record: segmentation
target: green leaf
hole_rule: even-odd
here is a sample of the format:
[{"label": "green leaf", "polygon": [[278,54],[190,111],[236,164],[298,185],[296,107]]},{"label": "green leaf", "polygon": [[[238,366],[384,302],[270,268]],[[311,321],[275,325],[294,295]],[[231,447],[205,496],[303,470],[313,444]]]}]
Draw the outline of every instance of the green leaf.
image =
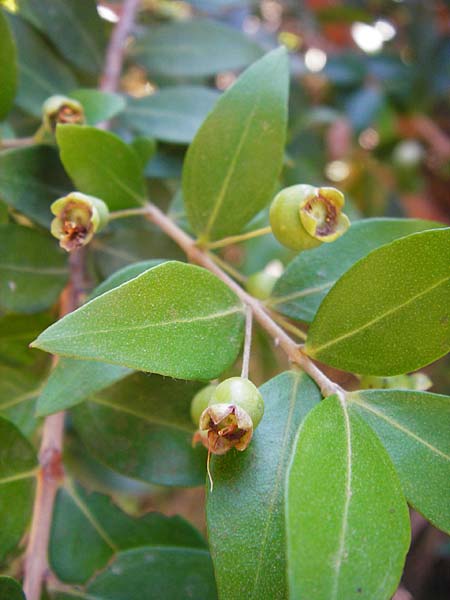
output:
[{"label": "green leaf", "polygon": [[423,230],[439,227],[439,223],[416,219],[402,219],[377,218],[362,220],[354,223],[346,234],[331,244],[323,244],[319,247],[309,251],[301,253],[293,259],[277,282],[270,303],[276,310],[292,318],[308,322],[312,321],[322,300],[340,277],[357,261],[365,256],[372,250],[401,237]]},{"label": "green leaf", "polygon": [[52,217],[50,210],[51,203],[58,198],[64,196],[72,189],[72,185],[65,173],[55,149],[49,146],[37,145],[32,147],[12,149],[0,153],[0,192],[2,199],[11,207],[21,212],[35,222],[45,227],[49,227]]},{"label": "green leaf", "polygon": [[16,368],[0,365],[0,415],[6,418],[15,424],[25,436],[30,435],[35,429],[37,424],[34,415],[34,406],[43,386],[43,381],[46,375],[46,369],[42,369],[42,366],[39,361],[35,368]]},{"label": "green leaf", "polygon": [[83,71],[93,74],[101,72],[103,63],[103,55],[105,44],[105,29],[102,21],[97,11],[96,2],[91,0],[43,0],[19,0],[19,6],[25,5],[27,16],[39,30],[47,36],[65,59]]},{"label": "green leaf", "polygon": [[132,53],[138,63],[144,66],[152,75],[159,74],[171,77],[198,77],[212,75],[221,71],[238,69],[246,66],[259,58],[262,53],[261,47],[235,29],[216,22],[203,19],[196,19],[189,21],[181,21],[157,27],[153,26],[151,32],[139,39],[132,49]]},{"label": "green leaf", "polygon": [[163,259],[150,259],[152,260],[139,261],[126,266],[116,271],[95,288],[90,295],[90,300],[97,297],[132,279],[153,267],[166,261]]},{"label": "green leaf", "polygon": [[450,228],[422,232],[402,238],[375,250],[355,264],[335,285],[323,301],[309,330],[306,351],[312,357],[337,368],[363,374],[388,376],[412,371],[432,362],[445,354],[450,346],[450,278],[448,258],[450,254]]},{"label": "green leaf", "polygon": [[240,232],[243,226],[267,204],[273,194],[283,159],[287,113],[287,105],[289,78],[288,65],[285,49],[280,48],[271,52],[249,68],[221,97],[201,127],[187,153],[183,171],[183,192],[188,218],[193,229],[203,240],[216,239]]},{"label": "green leaf", "polygon": [[149,546],[120,552],[114,562],[88,585],[86,592],[75,589],[73,595],[70,591],[56,594],[53,600],[62,600],[74,598],[88,600],[122,600],[126,599],[153,600],[184,600],[188,598],[213,600],[217,598],[211,560],[207,550],[198,548],[162,547]]},{"label": "green leaf", "polygon": [[389,390],[372,390],[356,392],[349,395],[353,410],[362,416],[375,431],[388,451],[395,465],[403,485],[404,491],[409,503],[440,529],[450,533],[450,508],[448,500],[450,491],[450,439],[449,435],[450,411],[450,397],[424,392]]},{"label": "green leaf", "polygon": [[49,547],[49,558],[51,567],[60,580],[69,583],[84,583],[97,571],[105,566],[119,551],[140,547],[205,548],[205,541],[195,529],[180,517],[166,517],[157,513],[150,513],[140,518],[132,518],[123,512],[106,496],[96,493],[89,494],[80,487],[70,484],[59,490],[56,500]]},{"label": "green leaf", "polygon": [[190,416],[190,401],[199,388],[198,384],[161,378],[155,375],[150,377],[142,374],[134,374],[113,386],[90,397],[87,401],[73,409],[71,413],[75,427],[83,442],[96,458],[119,473],[132,478],[163,485],[192,486],[204,484],[206,453],[203,447],[193,448],[191,442],[194,429]]},{"label": "green leaf", "polygon": [[211,379],[217,377],[233,364],[240,349],[243,332],[243,306],[235,294],[219,279],[207,271],[196,266],[170,261],[146,271],[141,275],[91,301],[53,325],[39,336],[32,345],[53,353],[82,358],[88,358],[185,379]]},{"label": "green leaf", "polygon": [[190,143],[194,137],[199,127],[220,96],[216,91],[205,87],[195,86],[178,86],[163,89],[150,96],[139,99],[130,99],[124,116],[125,123],[139,134],[151,136],[160,140],[173,143]]},{"label": "green leaf", "polygon": [[207,506],[208,534],[219,593],[228,600],[239,599],[259,599],[284,600],[287,596],[286,565],[286,549],[284,511],[287,470],[292,454],[296,432],[306,415],[322,398],[314,383],[301,371],[288,371],[274,378],[260,388],[265,402],[265,414],[260,425],[256,430],[249,448],[243,453],[233,451],[212,461],[213,492],[209,494]]},{"label": "green leaf", "polygon": [[0,8],[0,101],[0,121],[4,119],[12,107],[16,93],[17,81],[17,63],[15,43],[10,28],[2,10]]},{"label": "green leaf", "polygon": [[110,211],[134,206],[144,203],[146,194],[144,178],[139,160],[135,152],[115,134],[88,126],[72,125],[59,125],[56,136],[61,153],[61,159],[66,170],[78,189],[84,193],[99,197],[108,204]]},{"label": "green leaf", "polygon": [[53,239],[32,229],[12,224],[8,225],[0,225],[0,309],[8,311],[31,313],[46,309],[54,303],[65,285],[68,273],[65,258]]},{"label": "green leaf", "polygon": [[109,120],[117,115],[125,109],[126,105],[125,99],[118,94],[108,92],[104,92],[94,89],[83,88],[70,92],[69,96],[79,101],[82,105],[85,113],[86,121],[88,125],[94,125],[100,122]]},{"label": "green leaf", "polygon": [[131,143],[131,147],[135,150],[140,160],[144,169],[148,163],[154,156],[157,150],[157,141],[150,137],[140,136],[133,139]]},{"label": "green leaf", "polygon": [[28,365],[35,361],[37,352],[29,348],[29,344],[40,332],[51,324],[52,320],[48,314],[24,315],[17,315],[11,314],[0,317],[0,363],[12,366]]},{"label": "green leaf", "polygon": [[9,577],[5,576],[0,576],[0,600],[26,600],[25,596],[19,583],[13,579]]},{"label": "green leaf", "polygon": [[364,597],[379,600],[387,600],[392,597],[400,578],[410,538],[408,509],[396,473],[383,446],[365,423],[357,416],[349,412],[336,397],[330,397],[310,412],[299,432],[298,440],[289,475],[287,503],[288,573],[291,597],[319,600],[350,600]]},{"label": "green leaf", "polygon": [[71,407],[81,402],[91,394],[101,390],[131,374],[132,370],[124,367],[97,362],[67,358],[62,358],[52,372],[39,398],[36,409],[37,416],[45,416]]},{"label": "green leaf", "polygon": [[0,417],[0,514],[8,516],[3,518],[0,533],[0,561],[4,558],[7,553],[13,549],[20,540],[28,523],[31,514],[33,487],[33,480],[37,463],[34,450],[30,444],[13,424]]},{"label": "green leaf", "polygon": [[75,78],[66,66],[53,52],[38,32],[31,27],[20,17],[9,14],[8,19],[13,31],[17,46],[19,69],[19,83],[16,104],[25,111],[37,117],[41,116],[42,103],[50,96],[57,94],[66,94],[77,86]]}]

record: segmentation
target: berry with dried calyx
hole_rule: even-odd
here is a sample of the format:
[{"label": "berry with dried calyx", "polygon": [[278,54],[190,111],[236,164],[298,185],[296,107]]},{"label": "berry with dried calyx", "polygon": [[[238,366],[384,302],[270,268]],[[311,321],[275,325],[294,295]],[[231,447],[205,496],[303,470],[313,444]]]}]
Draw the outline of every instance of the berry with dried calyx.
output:
[{"label": "berry with dried calyx", "polygon": [[43,127],[49,133],[54,133],[58,124],[85,124],[85,118],[83,106],[76,100],[71,98],[60,95],[55,95],[48,98],[44,103],[42,109]]}]

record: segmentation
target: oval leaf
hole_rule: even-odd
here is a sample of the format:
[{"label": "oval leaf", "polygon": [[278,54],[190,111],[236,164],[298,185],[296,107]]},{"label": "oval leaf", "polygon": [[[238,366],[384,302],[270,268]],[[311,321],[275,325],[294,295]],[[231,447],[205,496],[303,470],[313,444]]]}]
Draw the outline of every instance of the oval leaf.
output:
[{"label": "oval leaf", "polygon": [[203,240],[216,239],[240,232],[243,226],[268,203],[274,190],[283,159],[287,113],[287,105],[289,78],[287,57],[284,49],[280,48],[271,52],[248,69],[220,99],[201,127],[187,153],[183,171],[183,192],[188,218],[193,229]]},{"label": "oval leaf", "polygon": [[151,74],[159,74],[171,77],[195,77],[212,75],[221,71],[238,69],[246,66],[260,57],[262,53],[261,47],[256,44],[239,31],[226,25],[204,19],[196,19],[189,21],[181,21],[158,27],[153,26],[151,33],[141,38],[131,50],[138,62],[148,69]]},{"label": "oval leaf", "polygon": [[65,488],[59,490],[55,504],[49,548],[49,560],[52,569],[61,581],[72,583],[83,583],[115,556],[119,550],[125,550],[141,546],[158,547],[205,548],[205,542],[199,533],[190,525],[180,517],[167,517],[154,512],[138,518],[132,518],[115,506],[109,497],[96,493],[89,494],[80,487],[69,483]]},{"label": "oval leaf", "polygon": [[13,579],[9,577],[5,576],[0,576],[0,600],[26,600],[25,596],[19,583]]},{"label": "oval leaf", "polygon": [[408,511],[396,473],[383,446],[365,423],[346,409],[335,396],[325,400],[308,415],[300,431],[289,475],[287,503],[288,573],[291,597],[319,600],[350,600],[364,597],[385,600],[391,598],[400,579],[410,537]]},{"label": "oval leaf", "polygon": [[40,335],[32,345],[50,352],[81,358],[89,358],[117,364],[131,368],[186,379],[213,379],[232,365],[240,349],[243,331],[243,305],[229,288],[215,276],[202,268],[173,261],[155,267],[126,283],[89,302],[79,309],[60,320]]},{"label": "oval leaf", "polygon": [[409,503],[440,529],[450,533],[450,506],[448,501],[450,494],[450,397],[423,392],[392,390],[371,390],[353,393],[349,397],[352,403],[352,407],[376,432],[392,458],[403,485],[404,491]]},{"label": "oval leaf", "polygon": [[32,229],[11,224],[9,225],[0,225],[0,310],[29,313],[37,312],[47,308],[55,302],[62,290],[67,280],[68,273],[65,257],[56,245],[55,240]]},{"label": "oval leaf", "polygon": [[84,193],[96,196],[106,202],[110,210],[115,210],[135,206],[144,202],[146,196],[144,179],[140,162],[135,152],[115,134],[88,126],[72,125],[59,125],[57,129],[56,137],[61,153],[61,160],[67,172],[79,190]]},{"label": "oval leaf", "polygon": [[0,530],[0,561],[4,558],[7,553],[13,549],[20,540],[31,515],[32,504],[33,482],[37,462],[34,449],[13,424],[0,417],[0,514],[9,516],[2,519],[2,526]]},{"label": "oval leaf", "polygon": [[135,374],[108,389],[91,396],[87,401],[71,411],[75,427],[85,445],[100,461],[121,474],[132,478],[163,485],[193,486],[203,484],[205,476],[206,453],[203,447],[192,448],[192,438],[194,430],[189,411],[192,398],[199,389],[199,385],[155,376],[148,377],[141,374]]},{"label": "oval leaf", "polygon": [[121,95],[114,93],[104,92],[94,89],[83,88],[70,92],[70,97],[79,101],[83,107],[86,119],[87,125],[94,125],[98,123],[112,118],[124,110],[126,106],[125,100]]},{"label": "oval leaf", "polygon": [[323,302],[309,330],[306,351],[312,357],[337,368],[363,374],[386,376],[405,373],[419,368],[432,362],[445,354],[450,348],[450,272],[449,267],[450,245],[450,228],[427,231],[408,236],[377,249],[354,265],[335,285]]},{"label": "oval leaf", "polygon": [[265,402],[265,415],[253,438],[250,447],[243,453],[231,452],[212,461],[213,492],[208,495],[207,512],[208,534],[219,593],[228,600],[269,598],[273,600],[284,600],[287,596],[285,523],[284,519],[285,487],[288,466],[293,450],[297,430],[308,411],[320,401],[321,395],[314,383],[302,371],[290,371],[276,377],[260,388]]},{"label": "oval leaf", "polygon": [[439,227],[439,223],[416,219],[403,219],[375,218],[358,221],[352,225],[346,234],[331,244],[324,244],[310,251],[301,253],[291,261],[282,275],[277,281],[269,304],[280,312],[292,318],[308,322],[312,321],[323,299],[339,278],[357,261],[365,256],[371,251],[398,238],[420,231]]},{"label": "oval leaf", "polygon": [[17,64],[15,43],[7,21],[2,10],[0,8],[0,122],[6,116],[12,107],[16,91],[17,79]]},{"label": "oval leaf", "polygon": [[217,92],[208,88],[197,86],[177,86],[163,89],[150,96],[136,100],[130,99],[123,117],[127,125],[142,135],[150,136],[163,141],[175,143],[190,143],[194,137],[201,124],[220,96]]}]

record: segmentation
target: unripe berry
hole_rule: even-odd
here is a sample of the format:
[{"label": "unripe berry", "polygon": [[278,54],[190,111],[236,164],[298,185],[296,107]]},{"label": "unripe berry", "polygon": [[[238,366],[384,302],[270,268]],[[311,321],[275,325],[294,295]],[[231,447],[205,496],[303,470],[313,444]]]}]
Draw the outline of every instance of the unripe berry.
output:
[{"label": "unripe berry", "polygon": [[60,241],[60,246],[69,252],[74,250],[89,243],[95,233],[105,226],[109,218],[109,213],[107,205],[100,199],[77,192],[73,192],[55,201],[51,206],[51,211],[55,216],[51,224],[51,234]]},{"label": "unripe berry", "polygon": [[278,278],[275,276],[265,271],[260,271],[248,277],[245,286],[247,290],[251,295],[260,300],[267,300],[271,295],[275,284]]},{"label": "unripe berry", "polygon": [[216,389],[217,385],[213,384],[210,384],[199,391],[193,398],[191,402],[190,411],[191,417],[194,425],[198,427],[199,423],[200,417],[204,410],[208,407],[211,397]]},{"label": "unripe berry", "polygon": [[46,131],[50,133],[54,133],[58,124],[85,124],[85,119],[84,110],[82,105],[77,100],[59,95],[55,95],[48,98],[44,103],[42,109],[43,124]]},{"label": "unripe berry", "polygon": [[317,188],[310,185],[300,184],[283,189],[277,194],[272,203],[270,210],[270,221],[273,233],[279,242],[289,248],[297,251],[310,249],[318,246],[322,243],[334,241],[344,234],[350,224],[348,217],[340,211],[345,201],[342,193],[333,187],[325,187]]},{"label": "unripe berry", "polygon": [[[247,448],[251,440],[254,430],[261,421],[264,411],[264,401],[259,391],[254,384],[244,377],[232,377],[219,384],[212,394],[208,406],[201,415],[199,425],[199,433],[196,439],[202,441],[212,454],[223,454],[233,447],[241,451]],[[207,431],[207,439],[201,436],[203,431]]]}]

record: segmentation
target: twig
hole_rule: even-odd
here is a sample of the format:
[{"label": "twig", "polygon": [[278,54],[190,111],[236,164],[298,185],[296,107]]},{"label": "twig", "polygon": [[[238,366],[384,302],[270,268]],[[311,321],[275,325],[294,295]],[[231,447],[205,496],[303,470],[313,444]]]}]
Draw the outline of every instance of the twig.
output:
[{"label": "twig", "polygon": [[[39,458],[40,466],[37,477],[37,486],[30,533],[25,556],[25,570],[23,587],[27,600],[40,600],[42,583],[48,569],[47,556],[54,503],[58,488],[63,476],[62,456],[64,425],[64,411],[47,417],[44,422]],[[106,61],[101,86],[101,90],[114,92],[117,88],[123,61],[124,43],[129,32],[132,28],[139,0],[124,0],[122,17],[112,34],[106,55]],[[85,290],[85,248],[70,254],[70,282],[61,295],[60,304],[60,317],[78,308],[84,300]]]},{"label": "twig", "polygon": [[204,247],[211,249],[215,249],[256,238],[265,235],[272,233],[272,228],[269,226],[268,226],[242,234],[228,237],[209,243],[205,244]]},{"label": "twig", "polygon": [[329,379],[309,358],[292,338],[274,321],[260,302],[245,291],[218,266],[214,262],[208,254],[197,246],[194,240],[181,229],[156,206],[147,204],[147,213],[148,219],[161,229],[182,248],[189,260],[206,268],[212,272],[231,288],[245,305],[250,307],[254,317],[259,323],[271,336],[280,347],[284,350],[291,361],[299,365],[318,385],[324,396],[336,394],[343,398],[344,392],[340,386]]},{"label": "twig", "polygon": [[100,86],[101,90],[107,92],[115,92],[118,88],[123,62],[126,43],[127,38],[133,27],[140,0],[124,0],[123,4],[121,17],[112,33],[107,51],[104,71]]},{"label": "twig", "polygon": [[252,324],[253,314],[251,308],[247,305],[246,316],[245,328],[244,349],[243,354],[242,365],[241,378],[248,378],[251,349],[252,335]]}]

